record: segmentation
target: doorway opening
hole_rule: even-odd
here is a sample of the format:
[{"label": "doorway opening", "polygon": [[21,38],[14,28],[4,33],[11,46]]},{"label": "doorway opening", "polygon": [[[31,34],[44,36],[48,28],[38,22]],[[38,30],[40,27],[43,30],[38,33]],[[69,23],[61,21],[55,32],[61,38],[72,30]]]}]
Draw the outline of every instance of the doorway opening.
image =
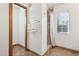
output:
[{"label": "doorway opening", "polygon": [[47,14],[47,47],[49,48],[51,45],[51,41],[50,30],[50,14],[48,9]]},{"label": "doorway opening", "polygon": [[47,46],[48,50],[50,47],[54,47],[52,41],[52,36],[53,38],[52,33],[53,32],[52,29],[53,27],[51,26],[53,26],[51,21],[54,20],[50,18],[52,18],[51,14],[53,11],[53,9],[52,8],[48,8],[47,13]]},{"label": "doorway opening", "polygon": [[[23,46],[24,46],[25,49],[27,49],[27,8],[24,6],[18,3],[10,3],[9,6],[9,56],[12,56],[13,54],[13,45],[20,44]],[[19,17],[18,18],[18,16],[19,16]],[[24,18],[24,19],[23,20],[23,18]]]}]

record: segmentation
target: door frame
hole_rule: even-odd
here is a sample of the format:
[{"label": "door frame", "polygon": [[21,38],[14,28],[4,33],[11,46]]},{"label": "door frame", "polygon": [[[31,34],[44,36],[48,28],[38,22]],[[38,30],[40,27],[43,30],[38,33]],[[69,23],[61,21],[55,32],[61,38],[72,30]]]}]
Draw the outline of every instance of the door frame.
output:
[{"label": "door frame", "polygon": [[27,26],[28,28],[27,23],[27,19],[28,21],[27,15],[28,11],[26,6],[25,8],[25,6],[20,4],[21,3],[9,3],[9,56],[12,56],[13,54],[13,26],[12,28],[13,24],[13,21],[12,23],[13,17],[13,4],[15,4],[20,7],[25,9],[26,21],[26,25],[25,28],[26,26],[25,31],[25,49],[27,49]]}]

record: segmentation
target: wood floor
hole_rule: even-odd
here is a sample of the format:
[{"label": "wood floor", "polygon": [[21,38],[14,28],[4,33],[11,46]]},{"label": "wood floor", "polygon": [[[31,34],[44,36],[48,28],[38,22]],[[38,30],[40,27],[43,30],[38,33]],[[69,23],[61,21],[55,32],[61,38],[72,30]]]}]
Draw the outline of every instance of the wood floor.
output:
[{"label": "wood floor", "polygon": [[[47,50],[47,53],[43,56],[79,56],[79,52],[71,51],[63,48],[57,47],[53,48],[50,48],[48,52]],[[37,56],[37,55],[29,51],[27,51],[22,47],[18,46],[14,46],[13,51],[13,56]]]},{"label": "wood floor", "polygon": [[79,52],[74,51],[63,48],[59,47],[53,47],[55,48],[50,48],[45,55],[46,56],[79,56]]},{"label": "wood floor", "polygon": [[38,56],[30,51],[26,51],[23,47],[19,46],[14,46],[13,49],[13,56]]}]

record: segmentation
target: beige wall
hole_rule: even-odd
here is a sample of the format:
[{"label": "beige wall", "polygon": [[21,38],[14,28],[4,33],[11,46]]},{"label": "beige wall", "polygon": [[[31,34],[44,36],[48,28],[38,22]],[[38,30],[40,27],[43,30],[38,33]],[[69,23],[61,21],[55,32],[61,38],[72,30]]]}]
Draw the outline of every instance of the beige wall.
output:
[{"label": "beige wall", "polygon": [[0,3],[0,56],[6,56],[10,54],[8,54],[9,52],[9,19],[8,12],[9,14],[8,9],[9,7],[7,3]]}]

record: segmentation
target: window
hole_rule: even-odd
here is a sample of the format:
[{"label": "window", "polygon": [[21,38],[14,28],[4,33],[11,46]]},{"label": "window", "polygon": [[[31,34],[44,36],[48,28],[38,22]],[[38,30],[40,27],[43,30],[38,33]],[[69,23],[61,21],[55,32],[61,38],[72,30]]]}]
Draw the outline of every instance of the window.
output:
[{"label": "window", "polygon": [[57,16],[57,32],[68,32],[69,24],[69,13],[66,11],[62,11],[64,12],[60,12]]}]

